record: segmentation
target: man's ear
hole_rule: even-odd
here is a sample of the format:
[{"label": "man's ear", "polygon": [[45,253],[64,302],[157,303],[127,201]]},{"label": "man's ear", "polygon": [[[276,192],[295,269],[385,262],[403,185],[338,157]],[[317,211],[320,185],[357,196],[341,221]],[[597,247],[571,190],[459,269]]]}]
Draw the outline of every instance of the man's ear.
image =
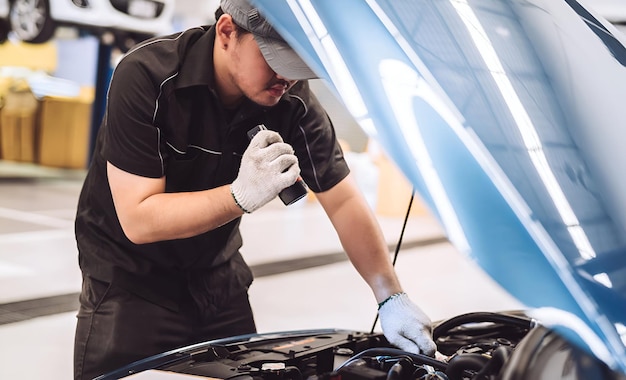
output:
[{"label": "man's ear", "polygon": [[236,31],[236,27],[233,21],[231,16],[227,14],[223,14],[218,20],[216,24],[216,36],[220,45],[224,47],[235,37]]}]

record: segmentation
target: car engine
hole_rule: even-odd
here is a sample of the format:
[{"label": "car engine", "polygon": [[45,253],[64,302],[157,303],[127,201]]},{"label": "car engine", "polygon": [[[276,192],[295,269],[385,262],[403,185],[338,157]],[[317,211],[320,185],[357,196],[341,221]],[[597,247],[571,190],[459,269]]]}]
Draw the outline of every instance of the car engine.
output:
[{"label": "car engine", "polygon": [[124,377],[151,378],[144,372],[165,371],[182,377],[239,380],[461,380],[497,379],[506,380],[523,379],[544,380],[567,379],[626,379],[623,375],[612,371],[602,362],[570,344],[552,331],[537,324],[521,312],[496,313],[488,312],[477,312],[459,315],[435,324],[433,336],[438,347],[436,357],[414,354],[392,347],[381,333],[338,330],[310,330],[247,335],[202,343],[149,358],[99,379],[110,379]]}]

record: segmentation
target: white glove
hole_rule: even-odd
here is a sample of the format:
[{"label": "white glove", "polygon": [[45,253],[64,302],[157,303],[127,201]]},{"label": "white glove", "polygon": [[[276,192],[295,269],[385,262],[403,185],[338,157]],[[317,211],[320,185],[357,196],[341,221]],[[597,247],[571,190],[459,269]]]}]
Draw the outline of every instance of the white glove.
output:
[{"label": "white glove", "polygon": [[419,353],[433,357],[437,348],[432,338],[431,323],[430,318],[416,305],[411,301],[406,293],[398,293],[382,303],[379,309],[379,315],[384,335],[390,343],[405,351],[416,354]]},{"label": "white glove", "polygon": [[261,130],[253,138],[243,155],[237,178],[231,183],[231,193],[238,206],[246,213],[251,213],[275,198],[283,189],[295,183],[300,173],[297,158],[294,154],[293,148],[288,144],[284,143],[280,135],[274,131],[266,130]]}]

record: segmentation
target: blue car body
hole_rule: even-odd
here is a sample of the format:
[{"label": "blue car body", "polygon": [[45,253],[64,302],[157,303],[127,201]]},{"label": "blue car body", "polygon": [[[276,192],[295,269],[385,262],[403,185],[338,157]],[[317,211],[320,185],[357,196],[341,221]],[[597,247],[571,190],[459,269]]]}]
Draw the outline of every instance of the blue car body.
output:
[{"label": "blue car body", "polygon": [[626,117],[626,38],[609,23],[577,0],[272,0],[253,1],[336,94],[368,134],[382,145],[442,224],[454,246],[477,261],[485,271],[528,308],[527,312],[620,372],[626,372],[626,177],[623,172]]}]

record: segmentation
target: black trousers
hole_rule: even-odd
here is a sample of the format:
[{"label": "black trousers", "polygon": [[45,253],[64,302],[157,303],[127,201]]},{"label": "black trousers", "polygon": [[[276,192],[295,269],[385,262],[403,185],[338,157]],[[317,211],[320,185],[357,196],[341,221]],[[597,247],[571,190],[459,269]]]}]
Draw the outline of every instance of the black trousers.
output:
[{"label": "black trousers", "polygon": [[80,298],[80,307],[77,318],[74,352],[74,379],[92,379],[141,359],[170,350],[209,340],[257,332],[246,289],[235,292],[208,313],[191,297],[181,299],[179,311],[173,310],[146,300],[118,286],[85,277]]}]

